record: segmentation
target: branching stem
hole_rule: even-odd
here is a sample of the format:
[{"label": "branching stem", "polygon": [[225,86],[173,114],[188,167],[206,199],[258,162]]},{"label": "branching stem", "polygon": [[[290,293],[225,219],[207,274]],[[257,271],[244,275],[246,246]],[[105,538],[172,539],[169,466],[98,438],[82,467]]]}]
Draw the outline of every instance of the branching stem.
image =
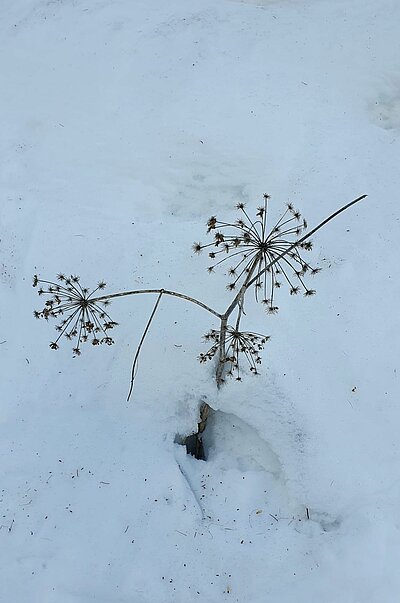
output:
[{"label": "branching stem", "polygon": [[[266,220],[252,222],[242,206],[241,208],[251,226],[249,228],[242,220],[232,224],[216,222],[215,218],[210,220],[210,228],[229,226],[242,230],[247,236],[243,240],[249,250],[244,257],[229,273],[236,274],[236,279],[229,287],[234,288],[237,282],[247,273],[239,290],[224,313],[220,313],[204,303],[188,295],[165,289],[147,289],[126,291],[95,297],[91,296],[106,285],[101,281],[90,295],[87,289],[82,288],[77,277],[71,276],[68,280],[62,273],[57,278],[63,285],[41,280],[35,274],[33,286],[43,283],[48,285],[48,290],[40,288],[38,294],[52,295],[45,303],[44,310],[34,312],[36,318],[58,317],[65,312],[71,315],[56,327],[60,334],[55,342],[50,343],[50,348],[57,349],[59,340],[64,334],[69,338],[77,336],[77,347],[72,349],[76,355],[80,354],[79,346],[82,341],[87,341],[89,333],[94,334],[93,345],[104,343],[110,345],[114,342],[105,332],[116,324],[97,304],[116,298],[142,294],[157,294],[156,301],[138,346],[133,362],[128,400],[132,392],[140,351],[162,297],[166,295],[182,299],[198,306],[219,319],[220,324],[218,345],[213,346],[210,358],[217,353],[216,380],[218,388],[223,384],[227,362],[234,362],[227,358],[227,350],[232,356],[231,332],[239,339],[245,334],[239,333],[239,329],[246,292],[254,284],[256,288],[261,285],[260,278],[270,271],[273,283],[278,270],[283,273],[284,277],[292,288],[291,293],[297,293],[299,287],[293,287],[281,264],[281,260],[294,271],[305,291],[305,295],[312,295],[315,291],[307,289],[302,279],[305,272],[311,268],[300,256],[299,251],[304,242],[330,221],[349,208],[368,196],[363,194],[334,212],[300,239],[290,243],[290,236],[301,234],[303,227],[295,228],[284,226],[301,217],[290,205],[264,242]],[[236,239],[228,236],[225,250],[228,252],[239,245],[235,244]],[[235,331],[228,323],[229,318],[236,308],[238,308]],[[252,339],[248,348],[237,350],[256,354]],[[278,309],[273,306],[273,287],[271,298],[264,301],[269,303],[269,309],[273,312]],[[218,245],[225,238],[218,232],[216,242],[210,245]],[[256,224],[262,224],[262,239],[260,239]],[[237,276],[236,271],[246,259],[245,267]],[[294,216],[283,221],[289,210]],[[277,235],[278,227],[287,228]],[[238,256],[242,251],[236,251],[230,257]],[[257,349],[261,349],[266,340],[264,339]],[[311,269],[311,273],[317,273],[318,269]],[[309,242],[304,248],[312,248]],[[214,265],[222,264],[225,258]],[[95,335],[102,332],[105,337]],[[216,251],[212,257],[223,251]],[[253,365],[250,370],[257,372]],[[198,244],[200,250],[205,247]],[[76,316],[76,323],[71,327]],[[257,355],[256,362],[261,361]]]},{"label": "branching stem", "polygon": [[[143,342],[162,295],[168,295],[186,300],[199,306],[220,319],[220,334],[219,341],[218,358],[216,370],[216,381],[219,389],[224,381],[224,371],[226,360],[226,335],[229,317],[238,305],[242,304],[247,290],[264,274],[294,249],[300,245],[326,224],[338,215],[349,208],[353,205],[367,197],[367,195],[362,195],[334,212],[309,232],[296,241],[268,263],[263,269],[254,276],[254,272],[259,264],[259,254],[255,256],[246,278],[237,294],[224,313],[222,314],[211,308],[202,302],[192,297],[173,291],[161,289],[151,289],[127,291],[98,297],[91,301],[98,302],[125,296],[140,294],[159,294],[158,298],[143,335],[136,353],[133,365],[132,372],[131,386],[128,397],[129,400],[132,390],[138,356]],[[237,327],[241,317],[242,310],[239,309],[237,321]]]}]

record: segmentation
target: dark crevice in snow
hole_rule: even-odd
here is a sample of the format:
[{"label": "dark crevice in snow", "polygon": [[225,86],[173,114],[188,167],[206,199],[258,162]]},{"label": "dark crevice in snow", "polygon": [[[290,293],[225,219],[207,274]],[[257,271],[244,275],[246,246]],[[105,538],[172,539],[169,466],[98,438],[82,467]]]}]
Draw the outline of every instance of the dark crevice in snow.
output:
[{"label": "dark crevice in snow", "polygon": [[213,411],[207,403],[203,402],[200,407],[199,414],[199,419],[197,431],[185,436],[177,434],[175,437],[175,443],[186,446],[186,452],[194,457],[198,460],[206,461],[206,455],[204,450],[203,439],[204,433],[207,426],[209,417]]}]

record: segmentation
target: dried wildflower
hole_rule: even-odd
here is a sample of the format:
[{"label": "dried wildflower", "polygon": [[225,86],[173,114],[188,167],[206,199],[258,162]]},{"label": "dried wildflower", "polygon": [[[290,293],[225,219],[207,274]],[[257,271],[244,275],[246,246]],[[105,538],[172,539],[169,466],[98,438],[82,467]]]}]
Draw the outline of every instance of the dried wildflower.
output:
[{"label": "dried wildflower", "polygon": [[43,309],[34,311],[35,318],[43,318],[47,320],[51,318],[60,319],[60,323],[56,325],[57,339],[49,344],[51,349],[58,349],[60,340],[63,336],[69,340],[75,340],[73,350],[74,356],[79,356],[81,352],[81,344],[87,342],[91,334],[93,345],[105,344],[110,345],[114,342],[107,332],[118,324],[98,305],[109,301],[92,297],[96,292],[104,289],[106,285],[105,281],[100,281],[91,293],[89,289],[81,287],[79,277],[74,275],[67,277],[61,273],[56,276],[59,283],[41,280],[35,274],[34,281],[35,288],[40,283],[38,294],[47,296]]},{"label": "dried wildflower", "polygon": [[[259,374],[257,367],[261,364],[261,358],[260,354],[269,338],[268,336],[257,333],[247,332],[242,332],[228,325],[226,331],[224,362],[226,366],[226,376],[234,377],[237,381],[241,381],[241,373],[240,358],[244,359],[248,365],[251,373],[255,374]],[[220,343],[220,331],[212,329],[204,335],[204,340],[208,342],[212,340],[212,344],[208,351],[200,354],[198,358],[201,363],[203,363],[214,358],[219,349]]]},{"label": "dried wildflower", "polygon": [[[298,245],[294,245],[307,227],[306,222],[292,204],[288,203],[284,213],[271,229],[267,224],[269,195],[264,194],[264,205],[257,208],[256,217],[252,219],[241,202],[235,205],[242,215],[234,222],[220,222],[214,215],[207,221],[208,231],[215,230],[214,241],[208,244],[195,243],[193,248],[197,253],[206,248],[214,248],[208,254],[210,258],[219,260],[207,268],[209,272],[213,272],[214,268],[229,260],[231,264],[227,274],[234,279],[226,286],[229,291],[238,288],[248,279],[252,277],[257,302],[261,293],[262,301],[269,300],[267,310],[271,314],[277,313],[278,307],[275,303],[275,290],[281,287],[283,283],[287,284],[292,295],[302,290],[306,296],[312,295],[303,279],[308,270],[313,276],[319,272],[320,268],[312,267],[299,252],[312,250],[312,241],[299,241]],[[275,277],[282,274],[280,281]]]}]

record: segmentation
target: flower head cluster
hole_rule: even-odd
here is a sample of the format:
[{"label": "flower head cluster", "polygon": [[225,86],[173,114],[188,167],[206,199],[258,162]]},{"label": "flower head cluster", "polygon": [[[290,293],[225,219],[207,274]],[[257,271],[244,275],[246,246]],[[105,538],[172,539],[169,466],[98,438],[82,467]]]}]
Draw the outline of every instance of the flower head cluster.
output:
[{"label": "flower head cluster", "polygon": [[38,319],[42,318],[46,320],[53,318],[61,320],[56,326],[57,338],[49,344],[52,349],[58,349],[61,338],[63,337],[74,342],[73,349],[74,357],[81,354],[81,344],[88,341],[95,345],[105,344],[112,345],[115,341],[109,336],[108,331],[117,325],[100,304],[107,306],[110,300],[92,297],[96,292],[102,290],[107,286],[102,280],[93,291],[81,286],[79,276],[73,276],[67,277],[62,274],[58,274],[56,283],[39,279],[36,274],[33,278],[33,286],[38,288],[38,295],[46,297],[43,309],[34,311],[34,316]]},{"label": "flower head cluster", "polygon": [[[264,349],[265,343],[269,340],[269,336],[250,332],[242,332],[228,325],[226,330],[224,362],[226,365],[226,375],[234,378],[238,381],[242,380],[241,373],[240,358],[244,359],[247,363],[251,372],[255,375],[259,374],[257,367],[261,364],[260,352]],[[199,361],[203,363],[214,358],[219,349],[221,332],[213,329],[204,336],[204,340],[213,343],[208,351],[199,355]]]},{"label": "flower head cluster", "polygon": [[216,261],[207,268],[212,273],[216,267],[226,262],[231,263],[228,273],[231,278],[227,288],[233,291],[247,281],[254,280],[256,302],[261,300],[270,314],[278,311],[275,301],[276,290],[286,283],[292,295],[302,292],[306,296],[312,296],[316,291],[306,285],[305,278],[307,274],[316,275],[321,269],[317,267],[313,267],[302,257],[301,252],[313,249],[311,241],[302,241],[307,224],[298,211],[289,203],[280,219],[271,227],[268,224],[268,211],[269,195],[264,195],[264,204],[258,208],[254,220],[250,217],[243,203],[238,203],[236,207],[240,212],[240,217],[233,223],[219,221],[214,215],[207,221],[208,233],[213,233],[214,241],[208,244],[194,243],[193,250],[198,254],[204,249],[208,249],[209,258]]}]

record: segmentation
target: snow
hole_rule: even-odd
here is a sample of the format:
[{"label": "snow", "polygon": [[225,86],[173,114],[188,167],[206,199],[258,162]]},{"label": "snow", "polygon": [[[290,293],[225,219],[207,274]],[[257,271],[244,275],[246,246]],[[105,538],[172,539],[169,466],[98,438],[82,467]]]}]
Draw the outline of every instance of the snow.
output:
[{"label": "snow", "polygon": [[[0,153],[0,397],[0,600],[16,603],[144,603],[163,602],[395,603],[399,592],[400,500],[398,424],[399,286],[397,275],[400,103],[398,3],[391,0],[184,1],[70,0],[3,0],[0,9]],[[279,295],[280,314],[268,317],[258,305],[249,307],[245,327],[272,335],[263,354],[262,375],[215,390],[211,366],[198,364],[202,335],[216,324],[201,309],[178,299],[164,297],[141,353],[133,398],[126,402],[132,358],[155,299],[144,295],[114,301],[109,312],[120,323],[112,348],[83,350],[82,358],[74,359],[68,346],[50,351],[54,326],[33,320],[32,309],[41,306],[30,281],[34,272],[52,280],[58,272],[78,273],[89,288],[104,277],[109,292],[148,287],[167,287],[193,296],[222,311],[230,301],[223,272],[207,275],[205,258],[192,255],[191,244],[206,239],[205,223],[211,214],[233,219],[238,200],[256,208],[264,192],[271,194],[275,215],[290,199],[313,226],[341,205],[366,192],[369,197],[318,232],[312,256],[325,268],[315,280],[316,296],[308,299]],[[215,411],[206,432],[207,461],[194,460],[177,441],[197,428],[199,404],[206,399]]]}]

